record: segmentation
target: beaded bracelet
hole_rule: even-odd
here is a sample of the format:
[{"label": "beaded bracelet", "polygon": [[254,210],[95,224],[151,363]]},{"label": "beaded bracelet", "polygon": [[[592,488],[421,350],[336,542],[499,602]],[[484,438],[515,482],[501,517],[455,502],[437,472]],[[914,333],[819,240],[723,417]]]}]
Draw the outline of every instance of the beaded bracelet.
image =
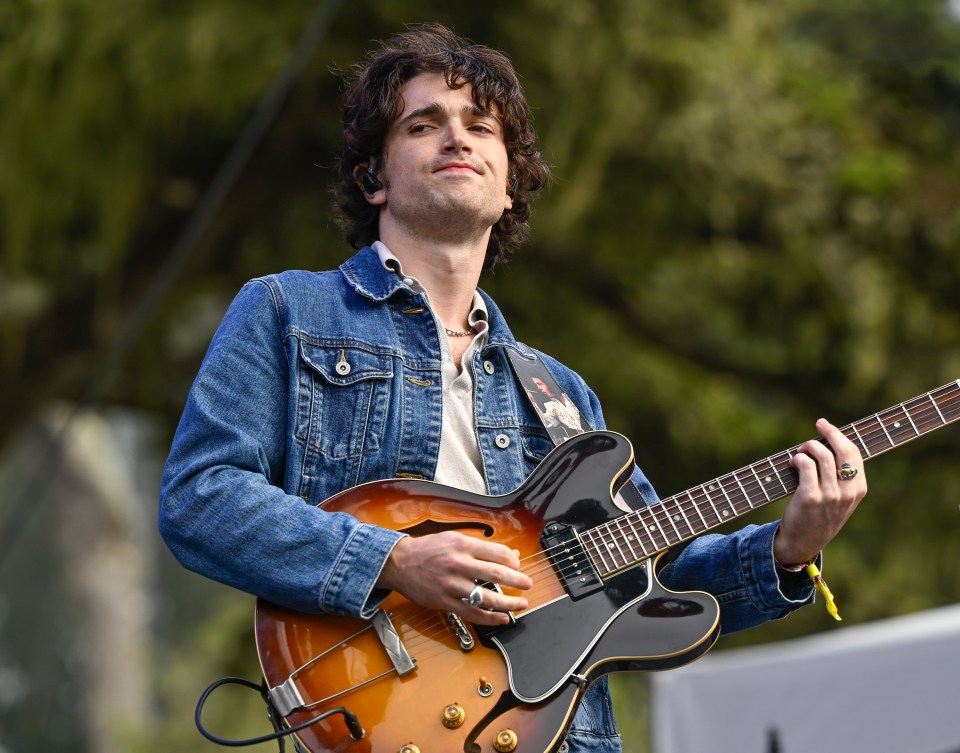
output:
[{"label": "beaded bracelet", "polygon": [[816,558],[800,564],[794,565],[785,565],[775,558],[773,559],[777,567],[785,571],[794,573],[803,571],[808,567],[816,563]]}]

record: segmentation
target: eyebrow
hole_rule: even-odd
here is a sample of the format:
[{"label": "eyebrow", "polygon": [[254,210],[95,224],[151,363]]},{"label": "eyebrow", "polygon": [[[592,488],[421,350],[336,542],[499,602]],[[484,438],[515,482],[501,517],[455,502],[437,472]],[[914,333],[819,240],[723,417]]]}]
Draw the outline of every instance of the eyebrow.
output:
[{"label": "eyebrow", "polygon": [[[412,121],[425,117],[432,117],[447,111],[447,108],[439,102],[433,102],[425,106],[415,110],[397,122],[398,125],[402,126]],[[458,113],[471,115],[475,117],[486,117],[498,122],[500,120],[492,110],[482,108],[475,104],[471,105],[464,105]]]}]

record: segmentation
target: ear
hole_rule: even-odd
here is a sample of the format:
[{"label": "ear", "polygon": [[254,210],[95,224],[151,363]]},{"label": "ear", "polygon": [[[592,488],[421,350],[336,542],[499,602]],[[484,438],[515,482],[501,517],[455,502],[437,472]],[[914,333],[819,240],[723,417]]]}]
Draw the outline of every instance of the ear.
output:
[{"label": "ear", "polygon": [[504,211],[512,210],[513,204],[513,194],[517,191],[518,185],[518,181],[515,175],[511,171],[510,179],[507,186],[505,194]]},{"label": "ear", "polygon": [[386,194],[385,187],[376,175],[375,171],[376,163],[372,158],[369,163],[360,163],[353,169],[353,175],[357,185],[369,203],[373,205],[383,205],[386,201]]}]

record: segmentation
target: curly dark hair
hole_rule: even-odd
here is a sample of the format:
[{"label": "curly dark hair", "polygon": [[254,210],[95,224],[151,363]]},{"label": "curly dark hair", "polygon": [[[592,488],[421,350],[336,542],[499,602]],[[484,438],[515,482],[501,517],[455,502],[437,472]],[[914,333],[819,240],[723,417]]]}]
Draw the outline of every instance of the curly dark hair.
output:
[{"label": "curly dark hair", "polygon": [[354,249],[370,244],[378,238],[379,208],[370,204],[356,183],[356,166],[369,164],[372,158],[380,162],[388,129],[403,110],[399,90],[409,80],[422,73],[442,73],[450,87],[458,88],[470,83],[474,102],[484,110],[495,109],[501,120],[510,169],[512,208],[506,211],[492,229],[484,265],[488,269],[503,260],[526,236],[532,202],[550,179],[550,170],[538,150],[528,105],[511,62],[504,54],[490,48],[470,43],[438,23],[412,27],[391,37],[346,74],[343,107],[343,150],[338,163],[338,180],[334,190],[336,200],[335,217]]}]

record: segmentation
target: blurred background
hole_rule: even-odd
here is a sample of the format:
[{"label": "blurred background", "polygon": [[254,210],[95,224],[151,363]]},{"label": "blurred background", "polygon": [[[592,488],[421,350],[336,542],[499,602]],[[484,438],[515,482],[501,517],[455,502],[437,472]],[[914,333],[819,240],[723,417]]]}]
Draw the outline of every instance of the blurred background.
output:
[{"label": "blurred background", "polygon": [[[576,367],[603,400],[607,424],[632,439],[640,465],[665,497],[806,440],[820,415],[843,425],[960,378],[960,4],[955,0],[783,1],[515,0],[509,3],[215,0],[3,0],[0,4],[0,753],[94,753],[222,750],[197,734],[192,711],[204,686],[225,674],[259,680],[251,598],[180,570],[155,533],[159,472],[193,376],[225,307],[246,279],[285,268],[335,268],[350,254],[328,213],[340,124],[338,71],[408,22],[441,21],[466,37],[508,52],[520,73],[556,183],[535,208],[532,241],[481,284],[498,300],[518,337]],[[868,466],[871,493],[826,556],[827,574],[845,622],[836,624],[819,605],[785,621],[721,640],[716,651],[834,630],[951,604],[960,599],[960,430],[952,426],[883,456]],[[617,677],[614,688],[627,751],[650,751],[647,677]],[[225,737],[268,731],[257,695],[227,690],[208,707],[207,725]],[[780,502],[757,513],[757,522],[775,518]]]}]

